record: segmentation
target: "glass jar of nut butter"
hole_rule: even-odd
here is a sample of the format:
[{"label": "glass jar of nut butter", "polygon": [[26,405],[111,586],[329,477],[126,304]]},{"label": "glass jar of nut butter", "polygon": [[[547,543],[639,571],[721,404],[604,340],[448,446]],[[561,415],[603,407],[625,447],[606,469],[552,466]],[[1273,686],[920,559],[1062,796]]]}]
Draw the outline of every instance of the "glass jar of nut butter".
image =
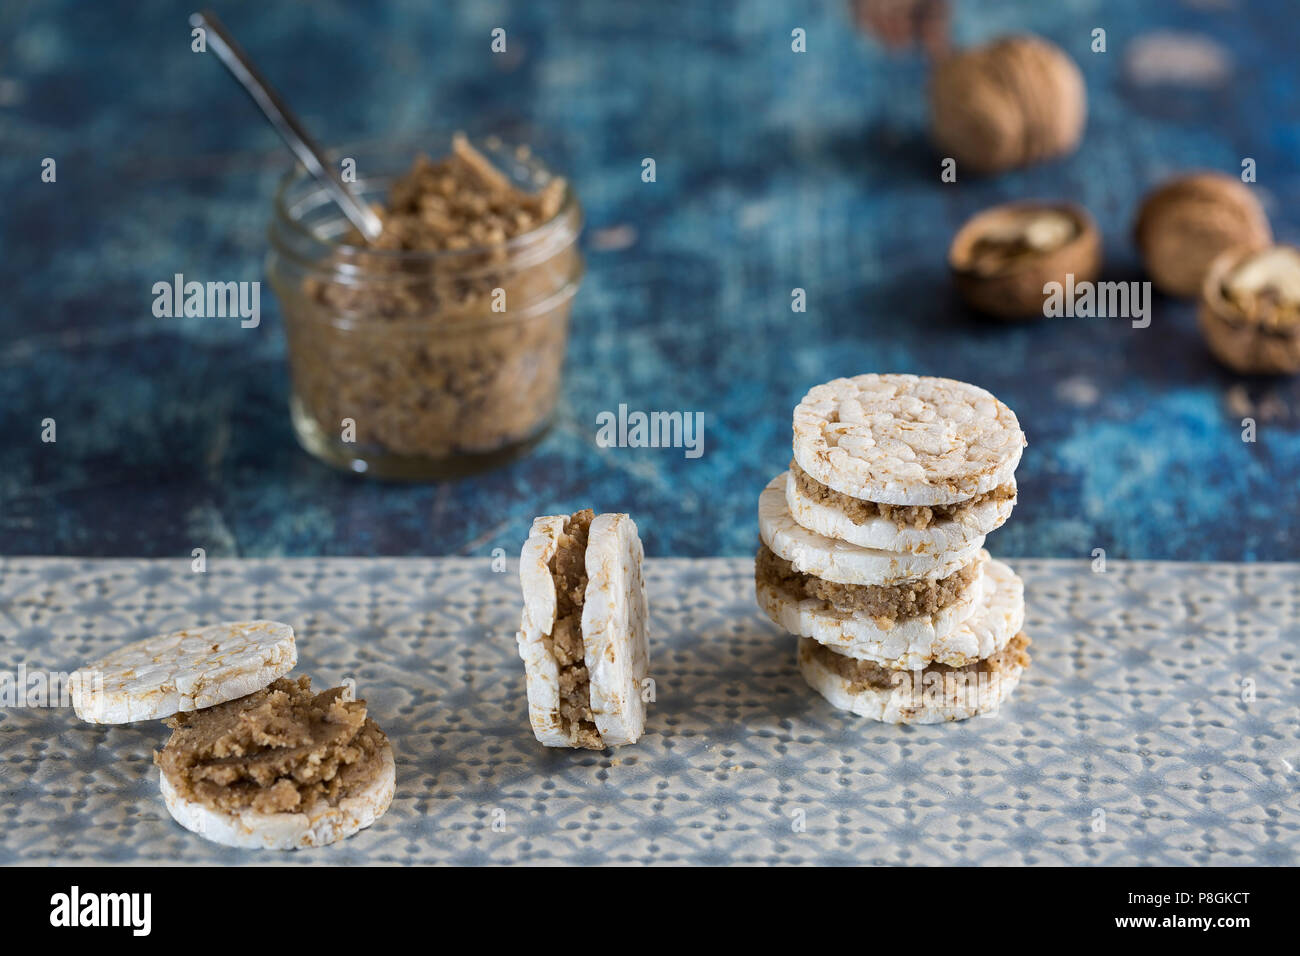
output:
[{"label": "glass jar of nut butter", "polygon": [[420,154],[411,165],[393,169],[393,149],[370,157],[363,149],[347,154],[355,163],[358,191],[384,221],[381,235],[367,245],[312,177],[299,167],[284,179],[275,199],[267,271],[284,316],[292,383],[291,414],[296,435],[305,449],[336,467],[388,478],[424,479],[462,475],[507,462],[532,446],[550,425],[561,383],[571,303],[584,269],[576,243],[583,220],[578,200],[566,181],[551,174],[525,147],[511,147],[490,138],[474,145],[457,133],[434,160]]}]

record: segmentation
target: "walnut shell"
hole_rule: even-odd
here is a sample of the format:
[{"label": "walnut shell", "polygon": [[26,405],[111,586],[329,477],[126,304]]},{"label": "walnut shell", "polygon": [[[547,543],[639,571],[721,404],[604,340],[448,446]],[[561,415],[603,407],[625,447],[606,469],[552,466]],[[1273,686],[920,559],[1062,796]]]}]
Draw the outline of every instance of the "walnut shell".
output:
[{"label": "walnut shell", "polygon": [[1135,223],[1135,239],[1147,271],[1157,288],[1170,296],[1194,297],[1201,291],[1210,262],[1226,250],[1236,247],[1259,249],[1272,243],[1272,231],[1262,207],[1250,190],[1237,178],[1219,173],[1208,172],[1187,175],[1165,182],[1145,198]]},{"label": "walnut shell", "polygon": [[959,53],[942,62],[934,74],[930,91],[932,136],[941,153],[980,173],[993,173],[1072,152],[1080,140],[1086,118],[1086,95],[1082,74],[1072,59],[1060,48],[1036,35],[1014,35]]},{"label": "walnut shell", "polygon": [[1244,248],[1230,249],[1216,257],[1207,271],[1203,285],[1198,320],[1210,350],[1220,362],[1239,373],[1254,374],[1293,374],[1300,371],[1300,249],[1289,246],[1272,246],[1263,250]]},{"label": "walnut shell", "polygon": [[1101,239],[1096,224],[1086,210],[1076,204],[1032,201],[1010,203],[989,208],[973,216],[958,230],[949,248],[948,262],[956,285],[963,299],[975,310],[1005,319],[1039,318],[1044,317],[1045,285],[1050,282],[1066,283],[1066,275],[1073,274],[1075,283],[1095,280],[1101,268]]}]

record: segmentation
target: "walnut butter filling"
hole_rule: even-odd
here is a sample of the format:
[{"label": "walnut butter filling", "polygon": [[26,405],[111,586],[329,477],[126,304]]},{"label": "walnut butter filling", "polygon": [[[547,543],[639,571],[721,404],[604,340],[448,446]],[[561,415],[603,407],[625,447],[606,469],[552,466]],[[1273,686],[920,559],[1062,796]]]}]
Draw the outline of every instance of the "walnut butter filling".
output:
[{"label": "walnut butter filling", "polygon": [[872,502],[855,498],[833,490],[810,476],[792,459],[790,469],[801,495],[807,499],[838,510],[856,524],[861,525],[875,518],[891,519],[900,530],[912,529],[923,530],[936,523],[949,520],[962,520],[971,509],[990,501],[1005,501],[1015,499],[1017,492],[1016,486],[1010,482],[986,493],[950,505],[906,506]]},{"label": "walnut butter filling", "polygon": [[[285,310],[294,395],[308,446],[328,458],[369,458],[373,472],[410,475],[422,462],[444,462],[498,454],[536,437],[550,419],[558,394],[568,336],[570,303],[583,269],[575,241],[582,218],[563,178],[551,178],[536,192],[525,192],[464,137],[457,135],[449,155],[436,160],[422,155],[390,185],[386,204],[374,207],[383,231],[368,244],[354,230],[307,270],[285,255],[272,273]],[[351,430],[346,445],[336,439],[345,420]]]},{"label": "walnut butter filling", "polygon": [[322,800],[331,806],[365,789],[375,779],[388,738],[367,714],[365,701],[343,699],[346,688],[336,687],[313,695],[308,676],[295,679],[281,678],[253,694],[208,708],[173,716],[165,722],[174,732],[161,752],[155,753],[155,762],[181,797],[220,811],[306,812]]},{"label": "walnut butter filling", "polygon": [[[801,643],[801,652],[807,654],[838,676],[850,682],[849,693],[860,693],[864,691],[889,689],[918,672],[885,668],[875,662],[847,657],[813,641],[806,640]],[[956,668],[940,663],[930,664],[920,672],[922,676],[934,674],[957,677],[978,677],[983,674],[1004,676],[1015,667],[1026,668],[1030,662],[1028,651],[1031,641],[1023,631],[1011,639],[1003,650],[987,658]]]},{"label": "walnut butter filling", "polygon": [[[347,246],[393,252],[477,252],[481,264],[504,264],[509,256],[504,244],[549,222],[560,210],[567,187],[565,179],[554,178],[538,193],[527,193],[516,186],[461,134],[454,137],[452,154],[436,161],[425,155],[417,156],[408,172],[392,183],[386,205],[372,207],[382,222],[382,233],[368,244],[354,228],[343,240]],[[384,317],[424,314],[441,309],[453,309],[456,314],[482,309],[490,314],[488,303],[494,283],[505,277],[495,272],[477,276],[478,282],[459,275],[442,282],[435,268],[396,261],[377,260],[404,279],[409,272],[422,281],[366,286],[308,279],[308,288],[319,300],[349,311],[358,309]]]},{"label": "walnut butter filling", "polygon": [[812,598],[824,601],[836,610],[846,613],[862,613],[875,618],[880,624],[896,622],[924,614],[932,614],[956,602],[968,589],[980,573],[980,560],[976,558],[949,576],[939,580],[912,580],[891,586],[850,585],[827,581],[816,576],[795,570],[792,564],[762,545],[756,557],[756,582],[771,586],[797,600]]},{"label": "walnut butter filling", "polygon": [[591,508],[572,514],[566,523],[549,566],[554,582],[557,601],[556,618],[546,645],[558,665],[559,706],[562,726],[577,746],[592,749],[604,749],[604,742],[595,724],[590,705],[589,675],[585,662],[581,621],[588,578],[585,563],[590,526],[595,516]]}]

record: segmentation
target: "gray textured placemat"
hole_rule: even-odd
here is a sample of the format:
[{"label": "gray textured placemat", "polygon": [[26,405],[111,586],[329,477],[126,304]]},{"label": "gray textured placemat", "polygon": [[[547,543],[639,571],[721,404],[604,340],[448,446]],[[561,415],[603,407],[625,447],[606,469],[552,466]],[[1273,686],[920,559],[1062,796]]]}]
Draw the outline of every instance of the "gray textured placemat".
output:
[{"label": "gray textured placemat", "polygon": [[996,717],[945,726],[901,728],[878,725],[836,712],[804,686],[793,665],[793,643],[755,610],[750,560],[653,560],[647,565],[652,617],[652,668],[658,695],[642,742],[607,755],[542,749],[528,729],[522,669],[513,640],[520,605],[515,564],[496,574],[487,559],[371,559],[215,560],[199,575],[184,561],[9,559],[0,561],[0,669],[69,670],[120,644],[162,631],[224,619],[267,617],[291,622],[299,634],[300,668],[322,686],[352,679],[397,749],[399,785],[392,809],[374,828],[331,848],[283,853],[226,850],[184,832],[162,806],[150,753],[168,734],[160,723],[104,728],[79,723],[69,709],[0,708],[0,862],[74,863],[201,862],[229,864],[566,862],[1112,864],[1295,864],[1300,854],[1300,565],[1113,563],[1099,575],[1085,561],[1011,561],[1026,581],[1034,661],[1010,706]]}]

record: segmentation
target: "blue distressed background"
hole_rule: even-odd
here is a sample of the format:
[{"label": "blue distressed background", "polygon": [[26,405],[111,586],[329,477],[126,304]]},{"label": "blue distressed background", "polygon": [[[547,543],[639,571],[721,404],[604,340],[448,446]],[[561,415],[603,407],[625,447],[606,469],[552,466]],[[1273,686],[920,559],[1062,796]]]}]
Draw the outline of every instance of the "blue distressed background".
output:
[{"label": "blue distressed background", "polygon": [[[380,141],[463,124],[522,125],[577,186],[587,211],[588,276],[580,293],[559,426],[527,460],[477,479],[408,487],[339,475],[299,451],[290,432],[282,324],[267,288],[261,328],[242,330],[234,320],[153,318],[151,284],[179,272],[198,279],[260,280],[271,191],[287,164],[285,149],[213,58],[189,52],[188,5],[157,2],[6,2],[0,13],[0,324],[0,553],[180,556],[201,545],[212,555],[514,553],[533,515],[587,506],[633,513],[651,554],[738,555],[754,548],[756,493],[789,458],[789,411],[809,386],[837,375],[882,369],[946,375],[985,385],[1015,408],[1029,436],[1015,518],[990,544],[1003,555],[1068,556],[1104,547],[1113,558],[1292,559],[1300,526],[1294,483],[1300,461],[1300,387],[1292,380],[1242,380],[1216,367],[1201,345],[1190,305],[1161,300],[1146,331],[1116,320],[1064,319],[1010,329],[968,316],[945,282],[945,246],[958,223],[981,206],[1022,196],[1069,197],[1085,203],[1104,227],[1108,279],[1139,277],[1128,226],[1140,196],[1154,181],[1186,165],[1234,170],[1250,155],[1280,238],[1300,241],[1300,99],[1296,93],[1295,2],[956,2],[953,29],[960,44],[1021,28],[1044,33],[1072,52],[1086,73],[1091,109],[1084,147],[1067,160],[988,180],[942,185],[925,134],[925,62],[915,54],[886,52],[854,29],[843,3],[744,2],[217,3],[217,10],[323,142]],[[620,404],[705,412],[706,454],[595,448],[595,415]],[[1202,36],[1231,66],[1227,79],[1172,90],[1137,84],[1125,63],[1138,39],[1165,28]],[[1240,441],[1240,418],[1259,418],[1258,443]],[[40,183],[40,159],[58,159],[58,183]],[[508,30],[508,54],[489,53],[489,32]],[[1088,51],[1092,28],[1108,30],[1108,53]],[[57,444],[39,441],[42,418],[58,420]],[[791,288],[807,289],[808,313],[791,313]],[[639,181],[644,156],[657,159],[658,183]],[[808,53],[791,53],[790,30],[807,30]]]}]

